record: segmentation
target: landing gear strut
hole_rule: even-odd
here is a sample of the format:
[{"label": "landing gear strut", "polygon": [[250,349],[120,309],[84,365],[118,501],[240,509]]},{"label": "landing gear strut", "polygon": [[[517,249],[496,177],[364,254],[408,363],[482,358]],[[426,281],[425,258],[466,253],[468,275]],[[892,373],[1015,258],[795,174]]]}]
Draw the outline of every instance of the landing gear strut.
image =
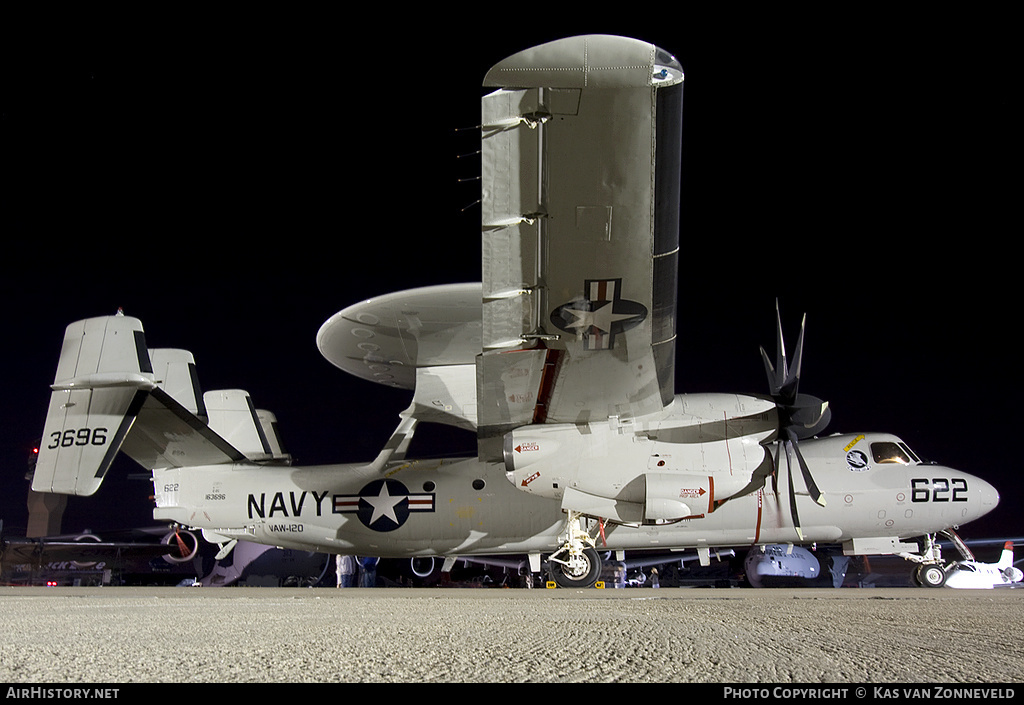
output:
[{"label": "landing gear strut", "polygon": [[593,538],[581,528],[580,520],[582,516],[579,512],[569,512],[564,540],[560,549],[548,557],[548,568],[551,578],[559,587],[574,588],[590,588],[598,581],[602,567],[602,563]]},{"label": "landing gear strut", "polygon": [[[941,550],[938,542],[933,535],[925,535],[921,555],[907,554],[900,554],[901,556],[918,564],[914,571],[914,578],[916,583],[924,587],[942,587],[945,583],[947,576],[944,563],[941,556]],[[959,542],[959,538],[954,535],[955,539],[954,543]],[[947,536],[953,532],[942,532]]]}]

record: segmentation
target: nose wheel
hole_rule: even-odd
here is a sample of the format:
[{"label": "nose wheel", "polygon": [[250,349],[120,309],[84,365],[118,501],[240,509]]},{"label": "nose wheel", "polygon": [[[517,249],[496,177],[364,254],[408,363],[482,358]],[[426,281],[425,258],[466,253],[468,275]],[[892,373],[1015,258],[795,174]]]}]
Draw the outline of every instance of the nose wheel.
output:
[{"label": "nose wheel", "polygon": [[564,542],[560,549],[548,557],[548,570],[551,578],[559,587],[570,588],[589,588],[595,585],[601,573],[602,565],[600,556],[594,545],[594,539],[580,527],[580,513],[570,512]]},{"label": "nose wheel", "polygon": [[928,563],[918,566],[915,572],[915,577],[917,582],[924,587],[942,587],[946,580],[947,575],[941,564]]}]

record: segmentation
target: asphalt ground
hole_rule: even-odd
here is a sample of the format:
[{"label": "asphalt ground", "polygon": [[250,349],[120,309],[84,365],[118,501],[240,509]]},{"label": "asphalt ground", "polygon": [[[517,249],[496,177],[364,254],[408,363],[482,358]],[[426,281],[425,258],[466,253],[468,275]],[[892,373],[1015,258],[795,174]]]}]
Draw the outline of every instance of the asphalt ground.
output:
[{"label": "asphalt ground", "polygon": [[0,587],[0,683],[126,684],[135,683],[511,683],[530,682],[725,683],[1021,683],[1024,678],[1024,590],[957,591],[950,589],[628,589],[622,590],[238,588],[40,588]]}]

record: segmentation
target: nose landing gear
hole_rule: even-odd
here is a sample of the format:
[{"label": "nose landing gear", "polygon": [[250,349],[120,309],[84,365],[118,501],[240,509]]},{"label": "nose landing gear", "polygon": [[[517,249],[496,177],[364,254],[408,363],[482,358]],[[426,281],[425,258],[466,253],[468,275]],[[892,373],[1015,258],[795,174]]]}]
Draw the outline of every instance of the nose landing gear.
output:
[{"label": "nose landing gear", "polygon": [[[914,571],[914,579],[917,584],[924,587],[941,587],[945,584],[948,574],[946,570],[947,566],[942,558],[940,546],[935,536],[929,534],[924,537],[922,548],[920,555],[906,554],[899,555],[918,564]],[[957,548],[967,559],[974,560],[969,550],[953,530],[949,529],[940,533],[950,539]]]}]

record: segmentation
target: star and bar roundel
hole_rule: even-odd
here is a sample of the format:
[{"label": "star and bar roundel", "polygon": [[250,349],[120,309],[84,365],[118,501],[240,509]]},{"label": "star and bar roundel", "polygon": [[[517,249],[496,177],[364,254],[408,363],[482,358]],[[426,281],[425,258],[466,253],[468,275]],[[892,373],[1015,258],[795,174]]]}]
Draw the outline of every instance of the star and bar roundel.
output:
[{"label": "star and bar roundel", "polygon": [[644,304],[621,298],[622,278],[609,279],[585,279],[582,297],[558,307],[550,314],[551,322],[561,330],[574,334],[582,340],[583,348],[587,350],[608,350],[614,348],[616,336],[638,325],[646,319],[648,311]]},{"label": "star and bar roundel", "polygon": [[404,484],[394,479],[384,479],[370,482],[361,489],[358,495],[334,495],[334,513],[355,513],[361,522],[371,530],[383,532],[396,530],[404,524],[412,512],[434,512],[434,494],[430,493],[411,494]]}]

